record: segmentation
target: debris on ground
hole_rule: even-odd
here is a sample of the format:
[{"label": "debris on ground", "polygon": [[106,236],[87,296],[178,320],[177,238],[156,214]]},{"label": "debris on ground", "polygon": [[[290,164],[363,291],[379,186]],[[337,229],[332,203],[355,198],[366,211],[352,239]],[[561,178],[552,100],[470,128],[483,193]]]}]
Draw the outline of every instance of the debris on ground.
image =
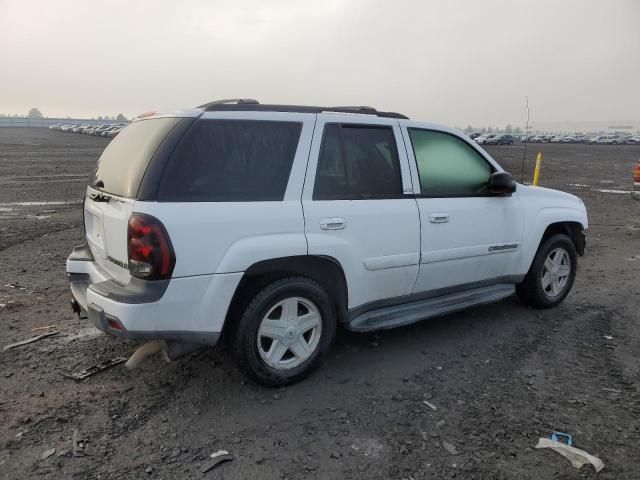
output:
[{"label": "debris on ground", "polygon": [[452,455],[457,455],[458,453],[457,448],[452,444],[448,442],[443,440],[442,443],[443,446],[446,451]]},{"label": "debris on ground", "polygon": [[116,357],[106,361],[92,366],[77,372],[72,373],[60,372],[63,376],[72,379],[76,381],[81,381],[90,376],[110,368],[126,361],[126,357]]},{"label": "debris on ground", "polygon": [[[564,443],[569,446],[573,445],[572,435],[566,433],[555,431],[553,431],[551,436],[551,440]],[[566,439],[563,442],[562,439]]]},{"label": "debris on ground", "polygon": [[0,401],[0,410],[4,408],[13,406],[17,405],[17,402],[13,400],[10,400],[6,401]]},{"label": "debris on ground", "polygon": [[164,341],[160,340],[153,340],[145,343],[136,349],[136,350],[127,361],[125,365],[127,369],[131,370],[135,368],[147,357],[151,355],[162,351],[165,345]]},{"label": "debris on ground", "polygon": [[73,444],[73,456],[76,457],[85,456],[85,451],[86,443],[84,439],[82,438],[78,429],[74,429],[73,432],[72,442]]},{"label": "debris on ground", "polygon": [[40,457],[42,459],[40,460],[45,460],[55,454],[56,450],[56,448],[54,447],[43,452]]},{"label": "debris on ground", "polygon": [[360,453],[366,457],[378,457],[384,448],[384,446],[377,439],[371,438],[365,438],[363,439],[358,439],[351,445],[351,449],[355,451]]},{"label": "debris on ground", "polygon": [[569,460],[575,468],[580,469],[585,463],[591,463],[594,467],[596,472],[599,472],[604,466],[604,465],[601,459],[586,452],[564,443],[547,438],[540,438],[538,443],[535,448],[539,449],[548,448],[553,450],[559,453]]},{"label": "debris on ground", "polygon": [[206,463],[201,470],[202,473],[205,473],[212,469],[221,463],[233,460],[233,456],[228,451],[224,450],[220,450],[215,452],[210,455],[211,460]]},{"label": "debris on ground", "polygon": [[56,324],[52,324],[54,325],[49,325],[37,327],[32,328],[31,331],[36,332],[34,331],[46,330],[50,329],[55,328],[59,325]]},{"label": "debris on ground", "polygon": [[602,390],[607,392],[614,393],[622,393],[622,391],[618,389],[612,388],[603,387]]},{"label": "debris on ground", "polygon": [[614,337],[609,335],[604,335],[604,338],[608,340],[613,340]]},{"label": "debris on ground", "polygon": [[426,400],[423,400],[423,403],[434,411],[438,410],[437,409],[437,407],[431,403]]},{"label": "debris on ground", "polygon": [[3,351],[15,348],[32,343],[51,336],[57,335],[60,331],[52,331],[33,337],[11,344],[7,345],[3,347]]}]

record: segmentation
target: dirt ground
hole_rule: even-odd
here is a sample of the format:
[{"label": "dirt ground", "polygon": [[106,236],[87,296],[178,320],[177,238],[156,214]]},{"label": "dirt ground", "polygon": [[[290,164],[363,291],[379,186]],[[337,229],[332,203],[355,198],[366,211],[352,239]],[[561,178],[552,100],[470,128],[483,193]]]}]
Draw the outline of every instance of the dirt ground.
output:
[{"label": "dirt ground", "polygon": [[[304,382],[286,389],[268,390],[246,381],[222,349],[208,349],[169,365],[154,356],[132,373],[120,365],[77,383],[61,375],[59,371],[74,371],[133,351],[136,345],[102,335],[71,313],[64,261],[74,245],[82,243],[81,199],[90,170],[109,140],[40,129],[0,129],[0,345],[5,345],[42,333],[41,326],[57,325],[60,334],[0,354],[0,478],[5,479],[187,479],[191,478],[260,479],[340,478],[393,479],[627,479],[640,478],[640,363],[637,352],[640,339],[640,203],[630,198],[631,173],[640,151],[637,146],[528,145],[525,181],[530,179],[537,147],[544,151],[542,185],[575,193],[585,200],[591,217],[587,244],[573,292],[559,308],[541,311],[526,308],[515,298],[407,327],[372,335],[341,331],[327,364]],[[555,430],[572,433],[575,445],[603,459],[606,468],[596,475],[589,464],[578,471],[557,453],[534,449],[539,437],[547,437]],[[519,178],[522,146],[489,148],[492,155]],[[232,452],[234,460],[201,474],[211,452],[222,449]],[[74,428],[87,445],[83,456],[74,456],[71,451]],[[56,452],[44,460],[43,454],[54,447]]]}]

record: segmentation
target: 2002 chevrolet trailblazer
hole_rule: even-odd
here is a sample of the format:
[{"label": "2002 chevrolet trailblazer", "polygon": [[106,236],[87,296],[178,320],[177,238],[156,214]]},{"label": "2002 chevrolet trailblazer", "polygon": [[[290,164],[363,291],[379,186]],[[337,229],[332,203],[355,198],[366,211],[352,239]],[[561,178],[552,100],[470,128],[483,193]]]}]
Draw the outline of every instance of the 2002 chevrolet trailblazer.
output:
[{"label": "2002 chevrolet trailblazer", "polygon": [[102,332],[134,339],[163,340],[167,357],[173,358],[223,339],[247,374],[262,384],[273,386],[297,382],[319,365],[333,341],[338,323],[355,332],[391,328],[517,294],[525,303],[542,308],[558,305],[570,291],[576,274],[578,256],[584,252],[587,217],[583,201],[563,192],[517,184],[484,150],[460,132],[440,125],[411,121],[404,116],[367,107],[321,107],[265,105],[252,100],[215,101],[195,109],[148,115],[125,127],[103,152],[85,196],[84,217],[87,245],[75,248],[66,263],[76,313],[85,314]]}]

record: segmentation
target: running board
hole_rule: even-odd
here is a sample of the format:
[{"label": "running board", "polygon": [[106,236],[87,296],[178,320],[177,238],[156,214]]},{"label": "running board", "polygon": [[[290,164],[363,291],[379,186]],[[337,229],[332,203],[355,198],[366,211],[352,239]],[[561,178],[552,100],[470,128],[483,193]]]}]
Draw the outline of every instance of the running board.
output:
[{"label": "running board", "polygon": [[492,303],[512,295],[515,291],[515,286],[511,284],[500,284],[487,286],[461,292],[449,294],[427,299],[381,308],[363,313],[347,323],[346,327],[350,330],[361,332],[383,329],[389,329],[414,323],[426,319],[447,314],[478,305]]}]

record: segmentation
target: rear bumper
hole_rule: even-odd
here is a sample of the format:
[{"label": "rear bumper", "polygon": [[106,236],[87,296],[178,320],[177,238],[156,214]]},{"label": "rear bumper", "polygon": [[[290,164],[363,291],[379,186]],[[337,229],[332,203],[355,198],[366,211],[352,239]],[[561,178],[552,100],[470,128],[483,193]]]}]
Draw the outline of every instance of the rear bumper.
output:
[{"label": "rear bumper", "polygon": [[631,192],[631,197],[636,200],[640,200],[640,182],[634,182],[634,188]]},{"label": "rear bumper", "polygon": [[95,327],[105,333],[123,338],[146,340],[162,339],[209,345],[215,345],[219,338],[228,308],[242,273],[206,275],[173,279],[166,281],[147,281],[134,279],[127,285],[122,285],[111,278],[94,262],[89,247],[76,247],[67,260],[67,268],[72,298],[72,309],[82,317],[87,317]]}]

